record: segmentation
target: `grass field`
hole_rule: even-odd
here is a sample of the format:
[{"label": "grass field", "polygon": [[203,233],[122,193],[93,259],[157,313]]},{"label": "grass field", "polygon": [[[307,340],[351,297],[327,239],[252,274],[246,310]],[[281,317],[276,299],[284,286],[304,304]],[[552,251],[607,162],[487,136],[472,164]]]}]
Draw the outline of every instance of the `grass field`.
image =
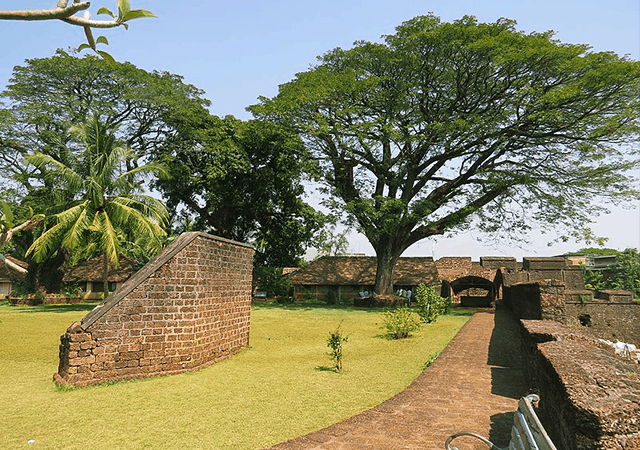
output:
[{"label": "grass field", "polygon": [[[92,306],[50,306],[22,307],[0,306],[0,449],[259,449],[324,427],[381,403],[409,385],[432,355],[439,353],[468,319],[471,313],[459,313],[439,318],[435,324],[426,325],[410,339],[396,341],[385,338],[381,325],[381,310],[303,306],[254,305],[251,318],[250,347],[228,360],[192,373],[83,388],[63,389],[53,384],[52,375],[57,370],[59,337],[73,321],[79,321]],[[344,345],[344,369],[342,373],[332,371],[325,341],[338,324],[350,338]]]}]

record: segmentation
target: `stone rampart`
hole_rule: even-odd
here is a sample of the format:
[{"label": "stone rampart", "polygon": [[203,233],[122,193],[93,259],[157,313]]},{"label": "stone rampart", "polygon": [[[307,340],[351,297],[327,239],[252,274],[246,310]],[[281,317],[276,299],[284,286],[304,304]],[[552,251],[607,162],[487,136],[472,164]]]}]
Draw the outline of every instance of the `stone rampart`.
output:
[{"label": "stone rampart", "polygon": [[632,293],[625,291],[613,291],[565,290],[565,282],[552,280],[543,280],[534,282],[517,283],[505,289],[505,303],[514,313],[517,318],[531,320],[553,320],[560,323],[580,327],[584,331],[595,337],[614,341],[618,340],[640,346],[640,303],[634,301]]},{"label": "stone rampart", "polygon": [[249,337],[253,249],[246,245],[201,233],[185,233],[133,276],[110,297],[83,318],[81,323],[73,323],[61,338],[59,368],[53,379],[58,383],[80,386],[98,384],[103,382],[172,374],[195,370],[231,356],[249,345]]},{"label": "stone rampart", "polygon": [[640,365],[615,354],[613,348],[580,331],[553,321],[522,320],[526,366],[525,372],[530,376],[530,383],[540,393],[539,417],[557,448],[565,450],[640,449]]}]

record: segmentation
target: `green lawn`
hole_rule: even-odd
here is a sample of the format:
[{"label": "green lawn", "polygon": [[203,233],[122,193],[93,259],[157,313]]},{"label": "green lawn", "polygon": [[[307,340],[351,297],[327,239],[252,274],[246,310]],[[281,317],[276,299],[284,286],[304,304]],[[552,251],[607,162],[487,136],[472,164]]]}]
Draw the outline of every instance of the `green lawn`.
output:
[{"label": "green lawn", "polygon": [[[0,449],[259,449],[322,428],[380,403],[406,387],[422,370],[429,357],[440,352],[468,319],[470,312],[442,317],[434,324],[426,325],[410,339],[396,341],[385,338],[381,327],[381,310],[294,306],[254,305],[251,318],[250,348],[228,360],[193,373],[84,388],[60,389],[51,380],[57,368],[59,337],[71,323],[83,317],[92,306],[52,306],[22,307],[0,306],[0,366],[2,370],[0,385]],[[342,373],[332,372],[326,346],[327,335],[339,325],[350,337],[344,345],[344,369]]]}]

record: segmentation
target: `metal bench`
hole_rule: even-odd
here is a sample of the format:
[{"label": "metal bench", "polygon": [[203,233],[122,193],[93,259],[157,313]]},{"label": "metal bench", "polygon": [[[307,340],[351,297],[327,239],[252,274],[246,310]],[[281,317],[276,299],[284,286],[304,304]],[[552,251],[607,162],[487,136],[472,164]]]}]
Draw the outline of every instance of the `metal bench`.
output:
[{"label": "metal bench", "polygon": [[479,439],[484,443],[492,450],[557,450],[541,424],[531,404],[539,401],[539,397],[534,394],[520,399],[517,409],[515,413],[509,446],[503,449],[497,446],[485,438],[475,433],[464,431],[453,434],[446,440],[445,445],[446,450],[458,450],[457,447],[451,447],[450,445],[454,439],[463,436],[470,436]]}]

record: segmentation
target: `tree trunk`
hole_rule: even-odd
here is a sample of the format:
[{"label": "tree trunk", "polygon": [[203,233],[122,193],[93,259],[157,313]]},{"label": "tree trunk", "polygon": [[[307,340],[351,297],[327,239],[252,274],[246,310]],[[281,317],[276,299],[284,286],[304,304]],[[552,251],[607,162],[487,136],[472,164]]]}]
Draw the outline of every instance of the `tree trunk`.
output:
[{"label": "tree trunk", "polygon": [[393,284],[394,278],[394,269],[399,256],[393,249],[390,243],[380,245],[376,248],[377,264],[376,280],[374,290],[376,297],[380,297],[383,302],[391,302],[394,292],[394,288]]},{"label": "tree trunk", "polygon": [[108,264],[109,258],[106,252],[105,252],[103,256],[103,288],[104,298],[108,297],[109,293],[109,279],[108,281],[109,275]]}]

